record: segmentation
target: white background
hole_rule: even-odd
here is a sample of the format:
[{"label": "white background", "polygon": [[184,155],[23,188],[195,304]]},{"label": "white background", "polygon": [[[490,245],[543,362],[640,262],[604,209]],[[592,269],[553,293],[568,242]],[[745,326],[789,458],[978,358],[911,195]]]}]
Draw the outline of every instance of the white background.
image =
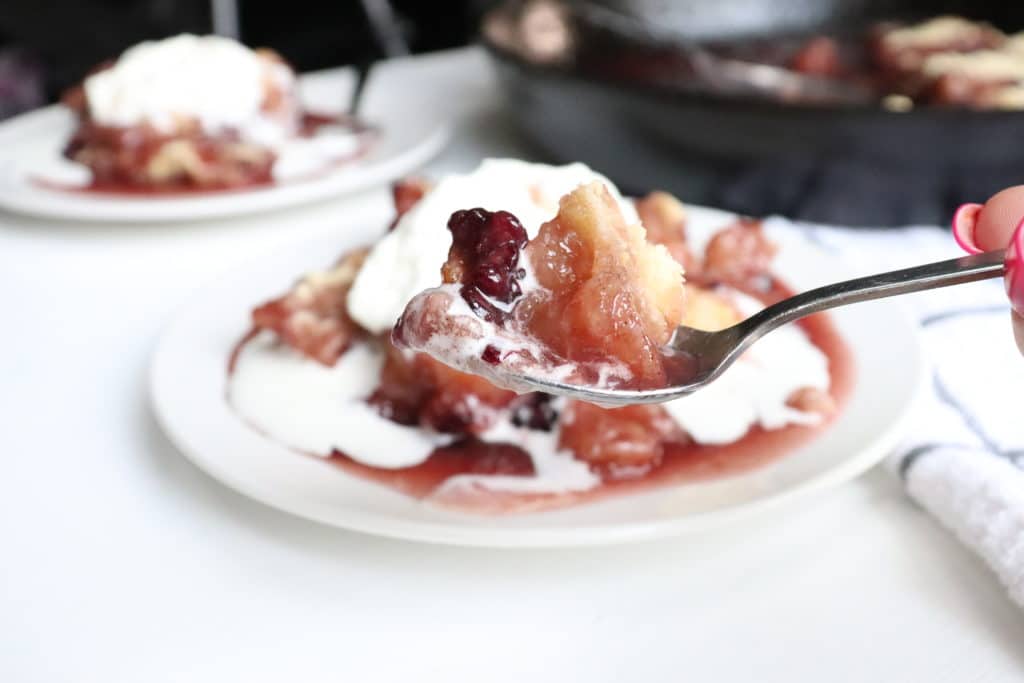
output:
[{"label": "white background", "polygon": [[[161,326],[188,294],[229,268],[273,252],[275,246],[344,229],[347,216],[386,215],[389,195],[384,189],[321,205],[242,220],[190,225],[142,226],[65,225],[0,214],[0,642],[0,682],[161,681],[678,681],[1020,681],[1024,675],[1024,618],[984,566],[904,496],[893,476],[882,470],[800,504],[708,534],[632,546],[564,551],[489,551],[426,546],[364,537],[305,522],[243,498],[201,474],[168,444],[149,414],[145,383],[148,359]],[[396,63],[376,74],[370,88],[433,87],[437,103],[462,118],[457,142],[428,170],[467,169],[481,154],[527,154],[502,117],[485,62],[473,51]]]}]

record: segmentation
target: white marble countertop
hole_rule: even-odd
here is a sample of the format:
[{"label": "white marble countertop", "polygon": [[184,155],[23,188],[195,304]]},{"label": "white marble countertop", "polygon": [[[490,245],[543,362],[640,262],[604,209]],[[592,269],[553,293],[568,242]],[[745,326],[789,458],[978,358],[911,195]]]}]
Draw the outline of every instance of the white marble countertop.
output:
[{"label": "white marble countertop", "polygon": [[[150,414],[145,385],[147,363],[162,324],[189,293],[227,269],[294,241],[328,233],[342,225],[339,216],[386,214],[389,198],[383,189],[322,204],[253,218],[186,225],[136,226],[70,225],[0,214],[0,455],[0,680],[20,683],[176,681],[724,681],[1020,681],[1024,675],[1024,617],[982,563],[905,497],[893,477],[880,469],[819,497],[707,534],[621,547],[558,551],[492,551],[429,546],[365,537],[302,521],[235,494],[192,467],[163,437]],[[439,93],[438,104],[460,119],[456,140],[426,172],[468,168],[482,155],[530,155],[499,110],[499,99],[482,53],[464,50],[390,63],[375,74],[369,93],[412,80]]]}]

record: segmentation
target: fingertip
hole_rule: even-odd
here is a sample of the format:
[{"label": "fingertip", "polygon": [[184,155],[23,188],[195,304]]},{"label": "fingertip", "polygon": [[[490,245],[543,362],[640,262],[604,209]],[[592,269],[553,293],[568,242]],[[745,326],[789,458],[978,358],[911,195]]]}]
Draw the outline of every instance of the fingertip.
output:
[{"label": "fingertip", "polygon": [[952,230],[955,241],[965,251],[970,254],[980,253],[982,250],[977,247],[975,240],[975,231],[979,216],[984,206],[976,203],[968,203],[960,206],[956,211],[952,220]]},{"label": "fingertip", "polygon": [[1024,184],[1002,190],[987,201],[978,216],[973,235],[974,242],[980,250],[986,251],[1004,248],[1010,240],[1012,234],[1024,218]]}]

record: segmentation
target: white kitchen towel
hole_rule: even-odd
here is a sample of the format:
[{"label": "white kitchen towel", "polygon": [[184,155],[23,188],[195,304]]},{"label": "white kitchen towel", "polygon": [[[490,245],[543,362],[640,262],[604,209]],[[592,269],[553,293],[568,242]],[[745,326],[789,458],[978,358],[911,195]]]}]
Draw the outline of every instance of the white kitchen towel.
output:
[{"label": "white kitchen towel", "polygon": [[[920,325],[925,349],[931,363],[931,380],[928,393],[917,408],[907,442],[891,456],[889,464],[899,474],[909,495],[983,558],[1006,585],[1013,600],[1024,607],[1024,379],[1024,361],[1013,341],[1009,321],[1009,308],[999,279],[919,293],[903,298]],[[855,230],[800,224],[773,218],[768,224],[770,230],[796,232],[825,249],[840,254],[861,275],[962,256],[949,231],[932,227],[882,230]]]}]

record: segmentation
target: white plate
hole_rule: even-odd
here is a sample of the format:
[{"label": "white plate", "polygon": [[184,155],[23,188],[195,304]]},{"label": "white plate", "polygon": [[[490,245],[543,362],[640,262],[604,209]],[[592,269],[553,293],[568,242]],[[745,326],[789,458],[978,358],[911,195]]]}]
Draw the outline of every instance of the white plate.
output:
[{"label": "white plate", "polygon": [[[31,181],[32,176],[60,161],[61,151],[74,129],[74,116],[65,107],[57,105],[19,116],[0,124],[0,149],[4,150],[0,164],[0,207],[17,212],[51,218],[96,221],[140,222],[198,220],[262,212],[349,193],[391,181],[419,167],[439,152],[449,138],[449,126],[445,120],[428,115],[410,116],[409,111],[432,111],[401,101],[402,90],[393,90],[394,97],[373,97],[374,107],[362,113],[363,118],[380,129],[380,135],[366,155],[353,162],[312,178],[281,183],[270,187],[171,197],[136,197],[81,193],[43,187]],[[337,102],[344,102],[349,83],[343,74],[326,72],[301,77],[303,100],[316,111],[337,111]],[[321,101],[335,106],[318,106]]]},{"label": "white plate", "polygon": [[[711,482],[686,484],[555,511],[503,517],[480,516],[437,508],[353,476],[328,463],[290,451],[253,431],[234,415],[225,401],[226,367],[229,352],[247,327],[251,306],[285,289],[299,273],[332,262],[335,255],[356,244],[358,238],[339,236],[328,241],[310,243],[232,273],[191,301],[165,330],[154,357],[151,372],[151,398],[156,415],[169,437],[195,464],[230,487],[274,507],[327,524],[368,533],[420,541],[464,545],[520,547],[588,545],[638,540],[702,529],[850,479],[882,459],[893,448],[925,376],[917,331],[899,304],[875,302],[836,310],[833,318],[855,355],[857,382],[852,395],[837,421],[812,443],[758,470]],[[802,289],[835,280],[845,269],[839,261],[790,233],[778,237],[782,242],[777,269],[792,285]]]}]

